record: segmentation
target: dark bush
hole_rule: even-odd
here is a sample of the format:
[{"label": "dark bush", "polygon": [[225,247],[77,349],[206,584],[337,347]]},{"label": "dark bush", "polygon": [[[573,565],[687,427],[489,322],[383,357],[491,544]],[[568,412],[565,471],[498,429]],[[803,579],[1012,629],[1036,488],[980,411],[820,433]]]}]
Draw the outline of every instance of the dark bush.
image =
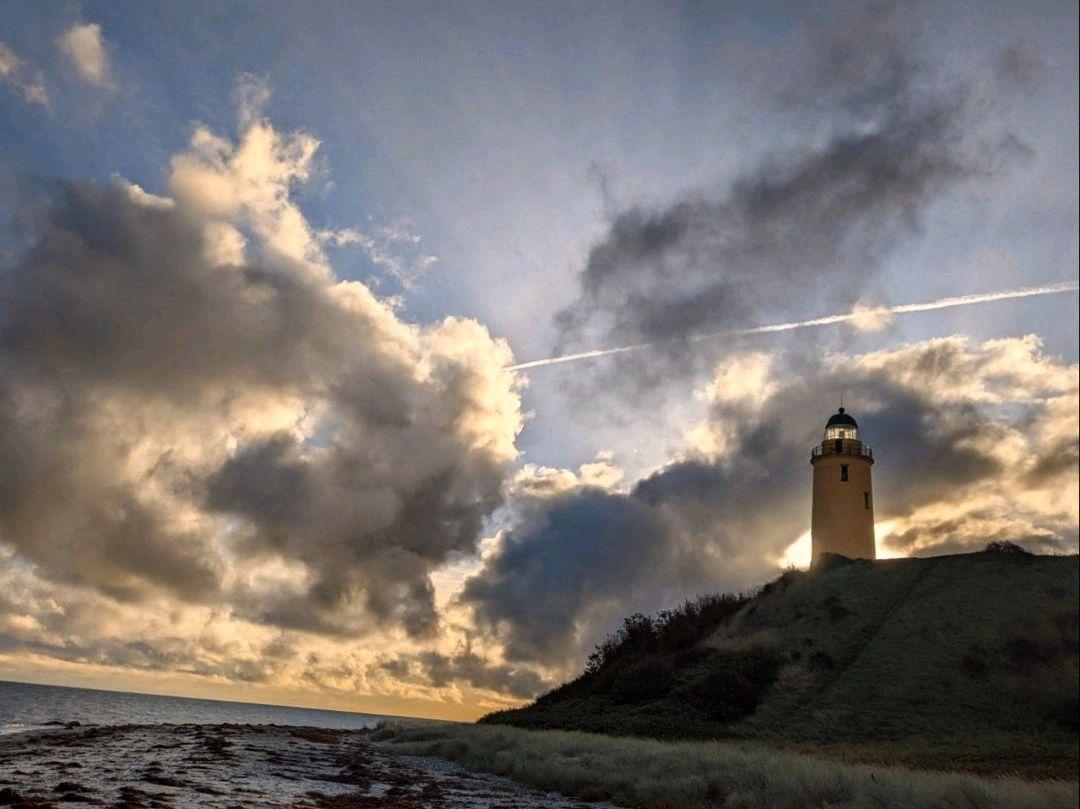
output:
[{"label": "dark bush", "polygon": [[705,594],[686,601],[678,608],[658,613],[654,621],[657,634],[657,645],[660,650],[667,652],[677,652],[693,646],[713,632],[722,621],[742,608],[749,600],[746,596],[733,594]]},{"label": "dark bush", "polygon": [[1080,643],[1080,613],[1073,611],[1059,613],[1053,617],[1053,622],[1059,634],[1062,648],[1075,654]]},{"label": "dark bush", "polygon": [[836,622],[849,616],[852,613],[841,603],[836,595],[831,595],[822,602],[826,609],[826,614],[830,621]]},{"label": "dark bush", "polygon": [[823,651],[817,651],[809,657],[809,663],[813,668],[821,670],[830,670],[834,668],[836,664],[833,658],[827,653]]},{"label": "dark bush", "polygon": [[1009,555],[1021,557],[1034,557],[1031,553],[1015,543],[1007,541],[995,541],[987,544],[984,552]]},{"label": "dark bush", "polygon": [[793,567],[788,567],[784,571],[778,578],[762,586],[759,592],[759,596],[766,596],[773,592],[780,592],[784,590],[801,576],[804,575],[803,572]]},{"label": "dark bush", "polygon": [[739,610],[750,600],[749,596],[734,594],[704,594],[688,600],[675,609],[663,611],[652,617],[637,613],[626,618],[619,629],[599,643],[589,657],[585,669],[586,673],[594,673],[619,660],[635,658],[660,652],[672,654],[691,648],[713,632],[722,621]]},{"label": "dark bush", "polygon": [[652,618],[638,612],[624,619],[622,627],[597,645],[586,662],[586,673],[597,672],[603,667],[621,659],[653,653],[657,645],[657,632]]},{"label": "dark bush", "polygon": [[691,667],[703,661],[712,655],[715,650],[705,646],[700,645],[696,645],[682,651],[677,654],[674,659],[675,665],[680,668],[686,668]]},{"label": "dark bush", "polygon": [[989,672],[990,668],[983,658],[980,652],[973,650],[965,653],[960,660],[960,669],[963,674],[969,677],[978,678],[985,676]]},{"label": "dark bush", "polygon": [[615,677],[610,690],[613,701],[620,704],[638,704],[659,698],[670,690],[673,680],[671,668],[660,660],[648,659],[626,665]]},{"label": "dark bush", "polygon": [[779,673],[780,660],[772,651],[762,648],[741,651],[717,651],[707,662],[702,665],[685,687],[685,694],[692,707],[714,721],[731,722],[749,715],[754,711]]},{"label": "dark bush", "polygon": [[1075,732],[1080,730],[1080,696],[1075,694],[1068,697],[1056,706],[1049,716],[1050,720],[1067,728]]},{"label": "dark bush", "polygon": [[836,604],[828,608],[827,615],[830,621],[835,622],[839,621],[851,615],[851,612],[841,604]]},{"label": "dark bush", "polygon": [[1010,640],[1004,644],[1004,652],[1008,659],[1010,671],[1019,672],[1026,672],[1037,666],[1044,665],[1051,662],[1059,656],[1059,651],[1056,645],[1042,644],[1026,638],[1017,637]]}]

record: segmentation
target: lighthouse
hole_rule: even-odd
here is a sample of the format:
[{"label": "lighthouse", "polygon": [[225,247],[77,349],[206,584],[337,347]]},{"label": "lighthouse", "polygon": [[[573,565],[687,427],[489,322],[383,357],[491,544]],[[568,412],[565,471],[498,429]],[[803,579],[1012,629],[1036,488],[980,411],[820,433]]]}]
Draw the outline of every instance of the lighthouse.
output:
[{"label": "lighthouse", "polygon": [[850,558],[872,559],[876,558],[871,470],[874,461],[871,447],[861,440],[857,421],[841,407],[827,422],[822,441],[812,449],[811,458],[813,473],[811,537],[812,541],[812,564],[816,563],[822,553],[838,554]]}]

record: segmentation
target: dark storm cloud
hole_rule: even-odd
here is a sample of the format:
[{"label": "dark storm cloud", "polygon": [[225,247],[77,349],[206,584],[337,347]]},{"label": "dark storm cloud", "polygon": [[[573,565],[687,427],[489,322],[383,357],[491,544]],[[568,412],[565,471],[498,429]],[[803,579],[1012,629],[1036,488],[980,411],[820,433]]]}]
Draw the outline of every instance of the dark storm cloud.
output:
[{"label": "dark storm cloud", "polygon": [[[857,301],[891,247],[916,230],[928,206],[963,178],[993,169],[1006,147],[974,149],[963,140],[975,114],[967,89],[941,81],[916,61],[911,44],[887,32],[888,22],[862,13],[844,30],[815,37],[770,81],[787,88],[779,100],[801,129],[813,134],[806,146],[779,152],[738,174],[723,191],[696,190],[664,206],[632,206],[615,215],[606,234],[593,245],[579,277],[579,297],[555,317],[561,334],[557,352],[658,340],[676,340],[669,357],[652,355],[659,364],[683,355],[677,339],[697,332],[751,325],[774,318],[845,309]],[[1020,70],[1020,55],[1005,60]]]},{"label": "dark storm cloud", "polygon": [[[589,648],[625,614],[668,607],[702,590],[741,590],[776,574],[776,559],[809,524],[809,448],[819,439],[826,415],[819,406],[844,385],[859,391],[858,422],[880,461],[874,468],[877,520],[898,520],[902,529],[888,541],[892,549],[925,554],[979,550],[992,540],[1012,540],[1042,552],[1076,551],[1075,517],[1069,517],[1068,491],[1075,488],[1075,443],[1041,439],[1038,428],[1074,432],[1075,416],[1067,414],[1068,396],[1076,402],[1076,369],[1046,362],[1028,342],[971,349],[959,338],[917,344],[891,353],[851,358],[840,368],[827,363],[786,365],[774,375],[779,384],[766,392],[717,390],[710,416],[711,427],[730,437],[719,456],[698,455],[670,464],[636,483],[628,493],[579,488],[546,495],[535,489],[522,506],[523,515],[478,575],[468,580],[462,598],[473,607],[478,623],[504,640],[507,659],[545,666],[578,665]],[[1038,488],[1040,497],[1065,492],[1061,504],[1028,506],[1019,501],[992,508],[979,499],[1016,493],[1025,486]],[[1000,453],[1003,446],[1022,453],[1021,459]],[[819,412],[819,424],[806,417]]]},{"label": "dark storm cloud", "polygon": [[470,650],[466,650],[452,654],[444,654],[433,651],[425,651],[406,657],[383,661],[379,666],[399,682],[418,682],[434,688],[442,688],[457,684],[462,684],[520,699],[532,698],[551,684],[530,667],[491,662]]},{"label": "dark storm cloud", "polygon": [[[248,217],[205,213],[197,196],[208,175],[231,167],[197,155],[173,167],[177,201],[152,197],[119,181],[108,184],[56,182],[38,189],[27,247],[0,275],[0,537],[49,579],[82,585],[125,601],[169,595],[191,603],[226,605],[248,620],[338,635],[356,635],[383,621],[421,635],[437,623],[429,570],[475,543],[481,521],[497,504],[519,421],[518,401],[504,356],[478,324],[450,319],[423,332],[402,323],[358,284],[338,284],[279,195]],[[286,580],[269,585],[248,572],[276,559],[286,566]],[[278,153],[245,155],[246,165],[279,167],[295,154],[282,145]],[[246,236],[252,260],[236,264],[236,242]],[[261,135],[244,149],[275,141],[267,124]],[[229,188],[248,189],[261,175],[236,180]]]},{"label": "dark storm cloud", "polygon": [[[334,634],[349,632],[348,611],[342,609],[356,599],[362,600],[369,612],[420,635],[436,624],[432,587],[425,574],[452,551],[469,549],[479,534],[482,518],[499,503],[498,490],[464,483],[451,469],[431,476],[413,489],[408,509],[400,509],[384,525],[369,526],[369,515],[352,503],[363,483],[356,475],[366,462],[360,447],[339,445],[323,450],[315,464],[304,457],[301,445],[291,436],[277,436],[250,446],[230,459],[208,479],[208,505],[214,509],[247,517],[257,529],[253,536],[257,544],[298,559],[322,574],[319,583],[294,600],[261,595],[253,610],[242,604],[242,613],[257,621]],[[357,578],[358,566],[366,570],[363,580]],[[497,480],[497,470],[493,469],[489,480]]]},{"label": "dark storm cloud", "polygon": [[629,596],[642,585],[656,586],[641,579],[677,566],[679,560],[663,556],[670,551],[669,530],[657,513],[630,497],[589,488],[557,496],[507,534],[498,554],[486,564],[483,573],[467,581],[462,599],[474,605],[478,621],[495,632],[502,625],[510,626],[505,653],[508,660],[543,661],[554,653],[560,658],[574,643],[581,628],[576,623],[597,612],[604,614],[630,606]]}]

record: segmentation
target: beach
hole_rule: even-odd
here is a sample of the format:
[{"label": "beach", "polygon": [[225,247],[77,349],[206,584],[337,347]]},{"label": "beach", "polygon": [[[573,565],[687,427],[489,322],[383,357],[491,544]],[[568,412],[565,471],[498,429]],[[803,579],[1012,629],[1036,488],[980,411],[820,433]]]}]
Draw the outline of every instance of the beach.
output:
[{"label": "beach", "polygon": [[936,809],[943,806],[967,806],[976,809],[1076,809],[1076,780],[1027,780],[1004,773],[993,776],[838,760],[813,754],[729,741],[670,742],[571,732],[419,720],[384,720],[375,728],[341,728],[247,722],[80,723],[76,720],[47,720],[47,726],[0,735],[0,807],[106,806],[127,809],[178,807],[294,807],[301,809],[364,807],[534,809],[638,807],[645,809],[709,809],[720,806],[760,809],[825,806],[848,809]]},{"label": "beach", "polygon": [[586,805],[550,792],[533,789],[497,775],[470,773],[443,759],[394,754],[370,742],[362,731],[271,725],[236,725],[163,724],[61,727],[0,736],[0,806],[40,807],[79,805],[140,809],[144,807],[343,807],[515,807],[519,809],[567,809]]}]

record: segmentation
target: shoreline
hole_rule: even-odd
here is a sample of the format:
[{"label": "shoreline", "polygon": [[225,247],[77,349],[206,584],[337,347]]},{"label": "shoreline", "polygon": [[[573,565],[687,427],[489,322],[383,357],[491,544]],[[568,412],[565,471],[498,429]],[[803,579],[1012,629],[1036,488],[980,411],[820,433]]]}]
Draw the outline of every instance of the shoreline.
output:
[{"label": "shoreline", "polygon": [[75,803],[124,809],[156,809],[177,806],[227,807],[246,806],[321,809],[372,806],[418,809],[425,807],[518,807],[522,809],[579,809],[583,803],[491,773],[471,772],[446,759],[404,755],[372,743],[364,731],[273,725],[179,724],[59,727],[33,730],[0,736],[0,805],[40,809]]}]

